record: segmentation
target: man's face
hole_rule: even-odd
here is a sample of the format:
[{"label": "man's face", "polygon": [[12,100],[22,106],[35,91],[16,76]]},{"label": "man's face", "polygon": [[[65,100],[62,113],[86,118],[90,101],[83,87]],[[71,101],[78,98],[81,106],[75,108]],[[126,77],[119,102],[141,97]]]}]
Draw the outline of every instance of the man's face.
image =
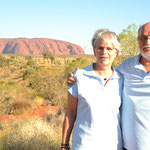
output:
[{"label": "man's face", "polygon": [[141,33],[139,39],[138,37],[139,44],[140,52],[143,57],[149,61],[150,61],[150,23],[146,24],[141,30]]}]

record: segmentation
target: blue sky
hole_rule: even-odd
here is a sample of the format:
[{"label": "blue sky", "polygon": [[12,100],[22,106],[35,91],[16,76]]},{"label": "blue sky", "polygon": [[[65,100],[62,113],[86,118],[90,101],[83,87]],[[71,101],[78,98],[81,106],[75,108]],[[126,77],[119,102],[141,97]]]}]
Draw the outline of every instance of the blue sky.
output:
[{"label": "blue sky", "polygon": [[100,28],[108,28],[118,34],[128,27],[128,25],[135,24],[138,26],[150,21],[150,10],[149,8],[150,4],[150,0],[0,0],[0,38],[16,38],[20,37],[33,38],[48,38],[62,40],[70,42],[76,44],[80,45],[85,51],[85,53],[89,54],[93,53],[91,46],[91,39],[95,31]]}]

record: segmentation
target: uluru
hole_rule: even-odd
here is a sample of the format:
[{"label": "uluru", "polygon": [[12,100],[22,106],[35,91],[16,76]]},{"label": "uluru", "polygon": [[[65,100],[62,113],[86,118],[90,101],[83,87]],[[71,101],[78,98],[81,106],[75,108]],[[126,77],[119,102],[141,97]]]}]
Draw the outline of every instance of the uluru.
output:
[{"label": "uluru", "polygon": [[23,54],[27,55],[30,54],[39,55],[46,51],[50,51],[52,54],[57,55],[72,55],[72,54],[76,55],[80,55],[85,54],[83,49],[78,45],[65,41],[57,40],[46,38],[15,38],[11,39],[7,38],[0,38],[0,53],[5,54]]}]

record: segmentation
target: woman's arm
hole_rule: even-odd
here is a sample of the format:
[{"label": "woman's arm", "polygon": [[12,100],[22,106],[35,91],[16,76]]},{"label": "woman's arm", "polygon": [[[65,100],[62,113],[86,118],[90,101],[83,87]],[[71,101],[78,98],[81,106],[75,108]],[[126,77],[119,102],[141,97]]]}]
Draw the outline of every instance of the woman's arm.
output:
[{"label": "woman's arm", "polygon": [[[62,139],[62,144],[69,144],[70,137],[74,124],[76,119],[77,109],[78,100],[77,98],[73,96],[68,92],[68,103],[66,111],[64,120],[63,124]],[[65,150],[65,148],[63,149],[62,147],[62,150]]]}]

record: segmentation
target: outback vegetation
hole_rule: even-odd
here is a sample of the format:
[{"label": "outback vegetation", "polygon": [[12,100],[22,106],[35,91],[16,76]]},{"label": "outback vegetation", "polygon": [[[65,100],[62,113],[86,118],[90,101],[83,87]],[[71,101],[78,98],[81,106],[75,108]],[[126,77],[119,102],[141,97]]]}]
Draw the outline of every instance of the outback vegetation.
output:
[{"label": "outback vegetation", "polygon": [[[67,76],[70,71],[74,71],[77,66],[81,68],[86,66],[95,61],[94,55],[73,55],[55,56],[47,51],[40,56],[34,55],[30,55],[26,56],[20,55],[0,55],[0,121],[0,150],[51,150],[56,150],[60,149],[61,137],[61,130],[64,113],[67,102],[66,81]],[[116,59],[113,65],[116,67],[124,60],[129,57],[135,56],[138,52],[136,37],[137,31],[137,26],[133,24],[119,34],[122,44],[122,53]],[[7,121],[1,120],[2,116],[18,116],[29,113],[40,108],[43,104],[52,106],[56,106],[60,109],[54,113],[49,109],[47,111],[43,116],[31,118],[28,117],[24,119],[14,119]]]}]

